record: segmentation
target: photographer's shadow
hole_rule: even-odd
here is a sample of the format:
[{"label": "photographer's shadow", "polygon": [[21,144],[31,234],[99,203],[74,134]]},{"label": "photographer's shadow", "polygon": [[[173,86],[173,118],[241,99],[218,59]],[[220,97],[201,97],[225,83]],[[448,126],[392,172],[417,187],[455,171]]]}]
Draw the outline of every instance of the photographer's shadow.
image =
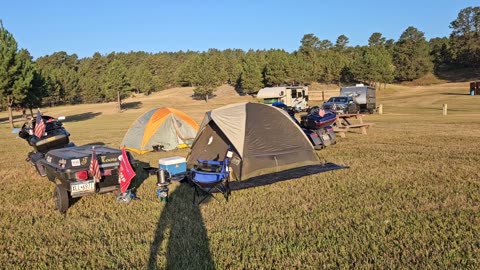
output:
[{"label": "photographer's shadow", "polygon": [[[159,219],[153,242],[150,249],[150,254],[148,264],[148,269],[215,269],[214,264],[210,252],[207,233],[200,210],[198,205],[192,203],[193,189],[190,185],[183,183],[175,182],[169,187],[174,191],[169,194],[169,201],[164,207]],[[166,256],[166,265],[159,265],[156,259],[160,256]]]}]

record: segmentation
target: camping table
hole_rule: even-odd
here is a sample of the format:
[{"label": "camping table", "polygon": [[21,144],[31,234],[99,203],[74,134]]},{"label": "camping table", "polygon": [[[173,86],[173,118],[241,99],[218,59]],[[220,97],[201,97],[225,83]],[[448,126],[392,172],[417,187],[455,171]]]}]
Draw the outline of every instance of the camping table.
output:
[{"label": "camping table", "polygon": [[[367,130],[371,125],[372,127],[373,123],[364,123],[363,118],[366,115],[362,114],[339,114],[338,113],[336,122],[334,124],[334,131],[339,134],[342,138],[346,137],[346,132],[350,130],[351,129],[360,129],[362,134],[367,134]],[[357,120],[357,123],[353,122],[354,119]]]}]

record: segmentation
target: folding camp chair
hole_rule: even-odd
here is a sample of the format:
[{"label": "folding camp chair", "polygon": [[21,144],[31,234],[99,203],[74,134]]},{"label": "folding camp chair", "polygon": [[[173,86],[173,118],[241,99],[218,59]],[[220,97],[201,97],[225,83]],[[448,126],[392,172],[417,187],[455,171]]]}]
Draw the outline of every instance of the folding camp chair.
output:
[{"label": "folding camp chair", "polygon": [[203,198],[197,203],[199,204],[203,202],[206,198],[211,197],[218,200],[213,194],[215,192],[221,192],[227,201],[230,194],[229,179],[230,172],[229,171],[229,158],[231,158],[233,153],[228,150],[226,157],[223,161],[219,161],[199,159],[196,161],[198,162],[191,170],[190,168],[189,178],[194,185],[194,193],[193,202],[195,205],[196,197],[200,197],[199,191],[203,193]]}]

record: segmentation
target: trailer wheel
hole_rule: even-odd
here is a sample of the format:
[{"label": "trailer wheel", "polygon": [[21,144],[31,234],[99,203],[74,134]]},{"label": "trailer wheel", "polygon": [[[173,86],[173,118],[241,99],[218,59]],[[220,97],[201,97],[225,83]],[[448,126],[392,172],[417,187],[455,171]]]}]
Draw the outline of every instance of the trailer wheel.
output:
[{"label": "trailer wheel", "polygon": [[66,213],[67,210],[69,206],[69,196],[68,191],[60,186],[61,185],[57,185],[55,186],[54,195],[54,205],[56,210],[57,210],[61,213]]}]

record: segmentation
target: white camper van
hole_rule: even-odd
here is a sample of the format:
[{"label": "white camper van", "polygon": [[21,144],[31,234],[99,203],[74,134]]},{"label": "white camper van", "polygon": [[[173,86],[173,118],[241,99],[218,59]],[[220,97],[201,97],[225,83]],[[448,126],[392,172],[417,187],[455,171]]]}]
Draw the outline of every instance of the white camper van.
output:
[{"label": "white camper van", "polygon": [[298,111],[304,111],[308,109],[308,87],[304,86],[282,86],[280,87],[268,87],[260,89],[257,94],[257,98],[261,100],[266,104],[272,104],[275,102],[282,102],[288,106],[293,107]]},{"label": "white camper van", "polygon": [[357,84],[356,86],[346,87],[342,87],[340,90],[340,96],[351,96],[355,102],[360,105],[360,111],[362,112],[367,111],[365,112],[373,113],[376,109],[376,92],[375,88],[361,84]]}]

